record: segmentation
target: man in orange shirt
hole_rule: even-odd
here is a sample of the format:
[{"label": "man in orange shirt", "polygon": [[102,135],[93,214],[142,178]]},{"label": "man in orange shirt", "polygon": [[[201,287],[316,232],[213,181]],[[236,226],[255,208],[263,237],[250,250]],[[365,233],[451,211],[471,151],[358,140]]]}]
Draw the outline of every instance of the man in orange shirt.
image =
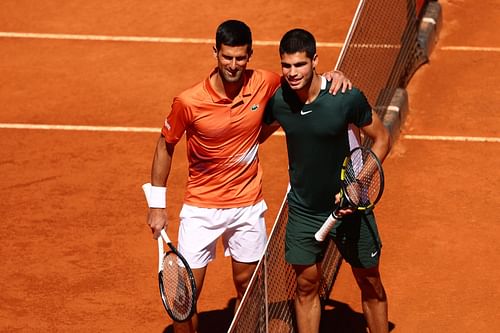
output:
[{"label": "man in orange shirt", "polygon": [[[280,75],[264,70],[250,70],[246,68],[252,53],[252,42],[251,31],[245,23],[233,19],[222,23],[217,30],[214,50],[217,66],[206,79],[186,90],[174,98],[171,111],[164,124],[156,149],[151,173],[152,199],[148,216],[148,223],[157,239],[161,230],[167,227],[165,208],[166,204],[166,186],[175,145],[186,132],[189,169],[187,186],[180,218],[178,249],[186,259],[193,271],[199,295],[203,285],[207,265],[215,256],[215,246],[218,238],[222,237],[226,255],[232,256],[233,279],[237,293],[237,308],[259,259],[263,253],[267,239],[264,215],[267,208],[262,195],[262,171],[258,157],[259,138],[264,110],[268,101],[280,85]],[[188,322],[174,324],[175,332],[197,332],[197,318],[196,313]],[[349,88],[351,83],[340,73],[330,72],[330,78],[335,79],[332,91]]]}]

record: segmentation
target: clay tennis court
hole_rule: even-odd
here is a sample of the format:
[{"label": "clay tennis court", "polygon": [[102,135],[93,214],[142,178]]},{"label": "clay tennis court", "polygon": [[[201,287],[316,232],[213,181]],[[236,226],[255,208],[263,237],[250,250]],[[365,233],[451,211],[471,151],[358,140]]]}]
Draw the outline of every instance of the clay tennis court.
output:
[{"label": "clay tennis court", "polygon": [[[277,42],[288,29],[301,26],[313,32],[319,42],[333,43],[318,49],[321,73],[335,65],[358,1],[275,2],[258,0],[249,2],[215,1],[37,1],[0,1],[0,209],[1,213],[0,236],[0,332],[170,332],[172,323],[164,311],[157,290],[157,248],[146,222],[146,205],[140,185],[149,181],[151,161],[159,130],[174,95],[205,77],[215,64],[210,43],[217,25],[227,18],[237,18],[249,23],[256,41]],[[440,37],[429,63],[419,69],[408,85],[410,109],[404,128],[384,165],[387,181],[384,197],[376,210],[384,246],[381,269],[389,300],[389,318],[393,332],[492,332],[500,328],[499,249],[500,233],[499,214],[500,118],[499,114],[500,38],[497,22],[500,12],[497,1],[440,0],[444,17]],[[217,259],[209,266],[205,286],[198,305],[202,332],[225,332],[230,322],[234,295],[229,259],[223,257],[220,245]],[[366,332],[357,290],[348,265],[342,265],[324,314],[324,326],[331,332]],[[267,222],[270,229],[286,190],[287,179],[284,137],[274,136],[261,147],[260,154],[264,170],[264,194],[269,207]],[[168,186],[169,234],[175,239],[187,170],[184,141],[177,146]],[[280,71],[276,44],[256,43],[250,66]]]}]

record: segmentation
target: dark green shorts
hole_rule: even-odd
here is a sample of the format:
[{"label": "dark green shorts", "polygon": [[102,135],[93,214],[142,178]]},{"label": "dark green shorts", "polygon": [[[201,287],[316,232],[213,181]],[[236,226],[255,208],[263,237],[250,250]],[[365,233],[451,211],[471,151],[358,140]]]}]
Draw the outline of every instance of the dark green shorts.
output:
[{"label": "dark green shorts", "polygon": [[[342,256],[351,266],[358,268],[371,268],[378,264],[381,252],[381,243],[376,224],[375,217],[372,211],[365,212],[359,211],[338,221],[330,233]],[[304,265],[311,265],[321,261],[328,242],[319,242],[315,240],[314,235],[323,223],[327,216],[321,215],[313,215],[302,211],[289,205],[288,217],[288,221],[286,229],[285,252],[286,261],[291,264]]]}]

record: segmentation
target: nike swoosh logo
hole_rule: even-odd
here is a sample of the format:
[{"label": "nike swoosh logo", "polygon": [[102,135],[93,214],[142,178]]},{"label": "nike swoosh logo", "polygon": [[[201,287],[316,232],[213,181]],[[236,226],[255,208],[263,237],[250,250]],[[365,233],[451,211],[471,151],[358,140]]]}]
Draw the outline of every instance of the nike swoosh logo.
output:
[{"label": "nike swoosh logo", "polygon": [[305,111],[301,110],[300,113],[301,115],[305,115],[308,114],[312,112],[312,110]]},{"label": "nike swoosh logo", "polygon": [[374,251],[376,252],[372,252],[371,255],[372,258],[376,256],[378,253],[378,251]]}]

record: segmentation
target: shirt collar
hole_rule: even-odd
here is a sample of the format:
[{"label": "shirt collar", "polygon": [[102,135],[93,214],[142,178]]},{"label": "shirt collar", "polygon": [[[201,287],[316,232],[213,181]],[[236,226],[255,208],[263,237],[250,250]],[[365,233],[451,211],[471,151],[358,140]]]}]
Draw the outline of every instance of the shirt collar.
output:
[{"label": "shirt collar", "polygon": [[320,90],[325,90],[327,87],[327,81],[325,77],[323,76],[321,76],[321,85]]}]

